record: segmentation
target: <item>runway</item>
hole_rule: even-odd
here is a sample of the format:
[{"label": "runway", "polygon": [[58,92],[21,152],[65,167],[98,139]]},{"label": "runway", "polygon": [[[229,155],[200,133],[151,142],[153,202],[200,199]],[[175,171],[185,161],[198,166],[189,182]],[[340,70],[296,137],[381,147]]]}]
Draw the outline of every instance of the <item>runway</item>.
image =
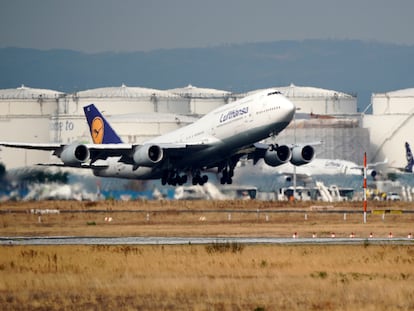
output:
[{"label": "runway", "polygon": [[251,244],[292,245],[358,245],[381,244],[409,245],[414,244],[414,239],[406,238],[288,238],[266,237],[87,237],[61,236],[43,237],[40,236],[36,237],[0,237],[0,245],[197,245],[221,243],[244,244],[248,245]]}]

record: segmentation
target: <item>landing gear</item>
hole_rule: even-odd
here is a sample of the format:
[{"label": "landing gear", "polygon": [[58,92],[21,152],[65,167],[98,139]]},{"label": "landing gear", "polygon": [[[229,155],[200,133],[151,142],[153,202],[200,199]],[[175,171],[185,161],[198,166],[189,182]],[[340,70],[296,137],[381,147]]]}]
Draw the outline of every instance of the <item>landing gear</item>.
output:
[{"label": "landing gear", "polygon": [[197,184],[202,186],[203,185],[208,181],[208,176],[206,175],[201,175],[201,174],[199,171],[193,174],[192,184],[194,185],[198,185]]},{"label": "landing gear", "polygon": [[225,184],[232,184],[232,178],[234,175],[234,168],[229,167],[229,168],[226,167],[222,172],[222,177],[220,179],[220,183],[224,185]]},{"label": "landing gear", "polygon": [[[163,173],[161,180],[162,185],[170,185],[175,186],[179,185],[180,186],[186,183],[187,183],[188,179],[187,175],[180,175],[177,171],[173,170],[165,170]],[[204,185],[208,180],[208,176],[206,175],[201,175],[201,171],[197,171],[193,173],[192,184],[195,185]]]},{"label": "landing gear", "polygon": [[161,181],[162,185],[166,185],[166,184],[174,186],[179,185],[181,185],[180,186],[186,183],[188,179],[187,175],[179,175],[179,173],[175,171],[164,171]]},{"label": "landing gear", "polygon": [[234,169],[239,159],[238,157],[233,157],[226,163],[221,167],[222,176],[220,179],[220,183],[224,185],[225,184],[232,184],[232,179],[234,175]]}]

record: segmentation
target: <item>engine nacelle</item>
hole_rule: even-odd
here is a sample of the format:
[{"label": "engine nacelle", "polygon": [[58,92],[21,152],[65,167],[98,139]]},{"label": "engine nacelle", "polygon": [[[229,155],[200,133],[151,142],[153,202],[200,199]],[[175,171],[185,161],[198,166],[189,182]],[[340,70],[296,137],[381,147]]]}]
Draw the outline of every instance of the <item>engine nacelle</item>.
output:
[{"label": "engine nacelle", "polygon": [[85,145],[79,144],[73,144],[66,146],[60,155],[60,158],[63,163],[68,166],[78,166],[90,159],[90,154],[89,150]]},{"label": "engine nacelle", "polygon": [[268,165],[273,167],[278,166],[287,162],[291,159],[292,154],[290,149],[289,147],[285,145],[280,145],[282,146],[279,146],[275,149],[271,149],[267,150],[264,156],[264,162]]},{"label": "engine nacelle", "polygon": [[290,160],[290,162],[294,165],[298,166],[306,164],[312,161],[314,157],[314,149],[313,147],[309,145],[304,145],[306,146],[297,146],[293,148],[292,149],[292,156]]},{"label": "engine nacelle", "polygon": [[159,162],[163,159],[163,151],[161,147],[157,145],[143,145],[138,147],[137,147],[134,152],[133,157],[134,163],[138,166],[145,166],[150,167]]}]

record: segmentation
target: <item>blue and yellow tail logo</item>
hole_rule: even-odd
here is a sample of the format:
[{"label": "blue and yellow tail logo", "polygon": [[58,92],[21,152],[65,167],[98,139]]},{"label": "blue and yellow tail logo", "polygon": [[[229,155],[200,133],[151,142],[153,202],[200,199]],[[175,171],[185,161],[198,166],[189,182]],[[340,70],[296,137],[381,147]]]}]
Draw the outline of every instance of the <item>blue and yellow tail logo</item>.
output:
[{"label": "blue and yellow tail logo", "polygon": [[102,144],[104,135],[104,123],[101,117],[95,117],[93,120],[90,128],[91,132],[92,139],[95,144]]},{"label": "blue and yellow tail logo", "polygon": [[116,133],[107,121],[97,109],[93,104],[84,107],[84,112],[89,126],[92,139],[94,144],[111,144],[122,143],[121,139]]}]

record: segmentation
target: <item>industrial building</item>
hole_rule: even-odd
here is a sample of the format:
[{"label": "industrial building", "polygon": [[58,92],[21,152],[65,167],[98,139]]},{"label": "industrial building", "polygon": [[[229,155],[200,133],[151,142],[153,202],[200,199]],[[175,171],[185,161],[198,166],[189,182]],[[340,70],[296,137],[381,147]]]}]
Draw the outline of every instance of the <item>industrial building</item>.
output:
[{"label": "industrial building", "polygon": [[370,148],[368,155],[370,161],[382,161],[387,158],[389,167],[403,168],[407,164],[404,145],[407,141],[414,148],[414,137],[413,133],[414,125],[414,88],[410,88],[383,93],[374,93],[371,98],[372,114],[365,114],[363,117],[363,127],[368,129],[370,134]]},{"label": "industrial building", "polygon": [[[67,143],[75,141],[91,142],[89,131],[83,112],[83,107],[93,102],[110,121],[113,126],[124,141],[130,143],[140,143],[152,137],[160,135],[192,122],[197,118],[216,108],[249,94],[235,94],[227,91],[196,87],[191,85],[182,88],[162,90],[122,85],[118,87],[98,88],[67,94],[58,91],[28,88],[23,86],[16,89],[0,90],[0,140],[28,142],[52,142]],[[361,115],[357,113],[357,100],[355,96],[335,91],[311,87],[291,85],[276,87],[298,107],[297,116],[287,129],[269,142],[290,144],[294,142],[301,143],[324,141],[316,149],[316,156],[322,158],[342,159],[361,163],[363,153],[371,140],[375,143],[379,141],[377,131],[372,131],[368,117],[364,116],[362,127]],[[36,151],[24,151],[16,149],[3,148],[0,152],[0,162],[4,162],[8,168],[30,165],[38,163],[57,161],[48,152]],[[393,108],[393,100],[380,104],[380,97],[377,93],[378,98],[373,106],[374,110],[373,119],[381,110],[381,115],[385,114],[397,122],[404,119],[402,108]],[[381,152],[377,159],[383,160]]]},{"label": "industrial building", "polygon": [[201,116],[218,107],[224,105],[237,99],[242,96],[226,91],[207,88],[201,88],[193,86],[191,84],[183,88],[179,88],[167,90],[167,91],[177,95],[188,100],[190,110],[188,114]]}]

